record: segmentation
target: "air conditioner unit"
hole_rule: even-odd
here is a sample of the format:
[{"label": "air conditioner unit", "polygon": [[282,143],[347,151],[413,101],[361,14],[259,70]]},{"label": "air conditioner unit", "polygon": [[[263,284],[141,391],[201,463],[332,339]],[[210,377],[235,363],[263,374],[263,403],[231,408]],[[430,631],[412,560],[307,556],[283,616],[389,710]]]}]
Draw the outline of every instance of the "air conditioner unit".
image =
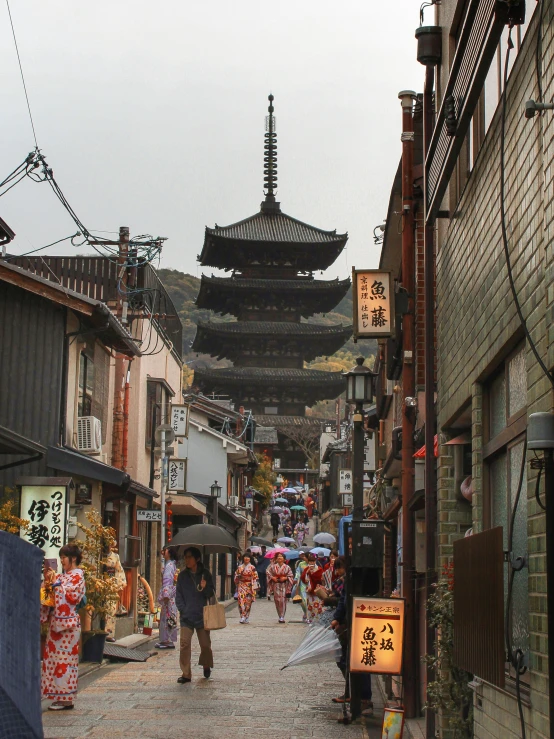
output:
[{"label": "air conditioner unit", "polygon": [[229,507],[233,508],[237,508],[239,504],[239,497],[237,496],[229,496]]},{"label": "air conditioner unit", "polygon": [[101,454],[102,448],[102,444],[101,421],[92,416],[78,418],[77,437],[77,450],[90,454]]}]

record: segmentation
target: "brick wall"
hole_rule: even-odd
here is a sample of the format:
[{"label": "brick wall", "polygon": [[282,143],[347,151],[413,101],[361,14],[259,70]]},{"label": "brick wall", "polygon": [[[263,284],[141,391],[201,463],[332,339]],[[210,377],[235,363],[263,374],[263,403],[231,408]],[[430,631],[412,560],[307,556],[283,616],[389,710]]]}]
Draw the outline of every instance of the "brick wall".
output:
[{"label": "brick wall", "polygon": [[[501,239],[499,200],[500,167],[499,162],[500,113],[498,109],[455,212],[447,224],[440,223],[437,262],[438,419],[440,433],[449,432],[452,421],[470,401],[472,423],[473,531],[483,530],[483,479],[486,471],[483,462],[483,383],[517,341],[521,330],[509,286]],[[514,279],[528,328],[541,356],[552,366],[554,362],[554,264],[552,251],[554,243],[554,116],[550,113],[527,121],[523,114],[525,100],[537,98],[534,58],[536,43],[536,12],[510,76],[506,136],[506,190],[507,226]],[[528,468],[529,605],[531,656],[528,677],[532,711],[525,707],[528,738],[547,737],[548,689],[545,646],[546,628],[544,516],[534,500],[534,473]],[[475,737],[520,737],[517,703],[510,693],[483,684],[475,693]],[[452,459],[448,446],[440,445],[438,483],[439,559],[441,564],[451,556],[453,539],[461,535],[453,482]],[[551,389],[527,344],[527,413],[553,410]],[[554,95],[553,63],[553,0],[545,0],[543,31],[543,100],[551,100]],[[535,3],[528,3],[527,13],[535,11]]]}]

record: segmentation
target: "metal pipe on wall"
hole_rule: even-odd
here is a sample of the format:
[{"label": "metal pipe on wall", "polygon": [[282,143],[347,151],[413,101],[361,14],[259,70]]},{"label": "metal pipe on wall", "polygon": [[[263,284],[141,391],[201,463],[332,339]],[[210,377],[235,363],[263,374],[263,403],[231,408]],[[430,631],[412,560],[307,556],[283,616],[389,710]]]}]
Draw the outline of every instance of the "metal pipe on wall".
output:
[{"label": "metal pipe on wall", "polygon": [[[402,499],[402,596],[405,600],[405,612],[404,695],[404,706],[406,719],[416,716],[417,704],[416,677],[419,671],[416,661],[416,643],[417,639],[415,601],[415,544],[414,521],[409,506],[414,493],[414,440],[415,416],[413,408],[407,406],[404,399],[402,411],[402,475],[401,479]],[[408,90],[399,93],[402,109],[402,267],[401,283],[408,295],[408,311],[402,317],[403,350],[402,385],[404,398],[415,396],[415,371],[414,367],[415,265],[413,170],[414,129],[413,124],[413,110],[416,93]]]}]

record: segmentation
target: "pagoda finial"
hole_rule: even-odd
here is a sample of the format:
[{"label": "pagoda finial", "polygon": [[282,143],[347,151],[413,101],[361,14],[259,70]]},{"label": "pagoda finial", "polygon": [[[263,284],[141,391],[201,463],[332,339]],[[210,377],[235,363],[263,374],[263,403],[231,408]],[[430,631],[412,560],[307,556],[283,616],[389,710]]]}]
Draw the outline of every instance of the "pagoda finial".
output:
[{"label": "pagoda finial", "polygon": [[277,185],[277,145],[276,120],[273,114],[274,110],[273,102],[274,97],[271,93],[268,97],[269,103],[268,110],[269,114],[266,118],[266,132],[264,138],[264,186],[266,197],[264,203],[262,203],[262,211],[267,212],[280,212],[280,204],[275,202],[275,192]]}]

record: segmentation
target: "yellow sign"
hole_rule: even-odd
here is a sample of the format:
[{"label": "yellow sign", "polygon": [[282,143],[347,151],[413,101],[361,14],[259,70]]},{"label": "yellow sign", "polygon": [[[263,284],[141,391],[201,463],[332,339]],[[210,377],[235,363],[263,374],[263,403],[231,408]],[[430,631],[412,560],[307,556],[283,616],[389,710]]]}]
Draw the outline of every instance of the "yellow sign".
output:
[{"label": "yellow sign", "polygon": [[394,598],[354,597],[352,601],[352,621],[350,651],[350,671],[357,673],[362,672],[382,674],[398,675],[402,673],[404,629],[404,599]]},{"label": "yellow sign", "polygon": [[353,292],[353,319],[354,339],[363,338],[379,338],[390,337],[394,330],[394,292],[391,272],[380,270],[357,270],[353,268],[352,274]]}]

